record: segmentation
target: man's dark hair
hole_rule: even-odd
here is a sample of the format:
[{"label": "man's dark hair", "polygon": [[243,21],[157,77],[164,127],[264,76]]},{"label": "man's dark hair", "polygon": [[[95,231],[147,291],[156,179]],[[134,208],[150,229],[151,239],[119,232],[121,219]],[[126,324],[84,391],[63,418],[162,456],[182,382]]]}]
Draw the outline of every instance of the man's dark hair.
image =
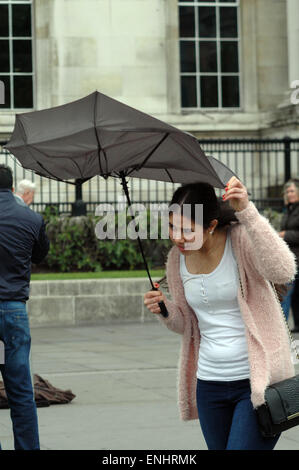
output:
[{"label": "man's dark hair", "polygon": [[11,168],[3,164],[0,164],[0,189],[9,189],[11,190],[13,186],[13,176]]}]

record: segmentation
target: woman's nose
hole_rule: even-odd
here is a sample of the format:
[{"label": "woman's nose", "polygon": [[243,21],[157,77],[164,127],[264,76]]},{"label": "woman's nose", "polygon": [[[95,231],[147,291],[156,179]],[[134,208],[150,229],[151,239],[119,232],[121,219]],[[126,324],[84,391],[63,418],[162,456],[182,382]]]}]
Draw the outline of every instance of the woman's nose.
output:
[{"label": "woman's nose", "polygon": [[182,243],[186,240],[185,239],[183,235],[181,233],[179,238],[177,238],[177,242]]},{"label": "woman's nose", "polygon": [[173,237],[176,242],[180,243],[180,242],[184,241],[184,237],[182,232],[180,233],[177,231],[173,233]]}]

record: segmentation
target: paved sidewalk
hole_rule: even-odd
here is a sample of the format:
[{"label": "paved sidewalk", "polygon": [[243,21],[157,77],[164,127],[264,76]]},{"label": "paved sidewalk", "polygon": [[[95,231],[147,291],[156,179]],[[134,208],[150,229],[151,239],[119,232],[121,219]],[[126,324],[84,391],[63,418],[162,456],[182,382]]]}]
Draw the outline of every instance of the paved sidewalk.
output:
[{"label": "paved sidewalk", "polygon": [[[49,380],[53,385],[63,389],[71,389],[76,396],[72,403],[65,405],[55,405],[45,408],[38,408],[41,448],[53,450],[72,449],[139,450],[205,450],[206,446],[197,420],[186,422],[180,421],[177,407],[176,382],[176,373],[180,347],[180,336],[173,333],[156,321],[142,324],[128,324],[80,327],[45,327],[32,329],[32,371]],[[9,410],[0,410],[0,438],[3,449],[13,449],[13,443]],[[299,450],[299,426],[282,434],[276,449]]]}]

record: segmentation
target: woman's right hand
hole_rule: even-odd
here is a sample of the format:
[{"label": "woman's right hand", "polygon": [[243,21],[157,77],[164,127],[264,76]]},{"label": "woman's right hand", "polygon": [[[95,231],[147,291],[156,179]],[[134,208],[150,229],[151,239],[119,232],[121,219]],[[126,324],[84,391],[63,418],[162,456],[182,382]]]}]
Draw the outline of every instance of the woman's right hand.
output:
[{"label": "woman's right hand", "polygon": [[144,303],[149,310],[154,314],[158,314],[162,312],[158,304],[158,302],[162,302],[161,301],[165,302],[166,299],[163,293],[158,290],[152,290],[147,292],[144,296]]}]

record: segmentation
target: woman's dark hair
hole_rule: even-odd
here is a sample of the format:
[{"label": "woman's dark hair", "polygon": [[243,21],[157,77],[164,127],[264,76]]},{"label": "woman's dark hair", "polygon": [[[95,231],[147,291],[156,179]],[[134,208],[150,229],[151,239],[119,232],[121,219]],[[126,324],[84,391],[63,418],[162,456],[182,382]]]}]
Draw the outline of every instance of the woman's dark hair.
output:
[{"label": "woman's dark hair", "polygon": [[[236,218],[234,209],[230,206],[228,201],[224,201],[216,196],[214,189],[209,183],[193,183],[180,186],[174,193],[170,205],[175,203],[181,206],[181,212],[183,215],[183,204],[190,204],[191,212],[191,220],[195,221],[195,204],[203,204],[203,228],[206,229],[210,227],[210,222],[214,219],[219,220],[216,228],[222,228],[229,225],[233,222],[240,223],[238,219]],[[275,286],[280,303],[290,288],[289,284],[275,284]],[[157,281],[161,286],[168,290],[167,279],[166,275]],[[294,178],[287,183],[293,184],[294,182],[299,185],[299,180]]]},{"label": "woman's dark hair", "polygon": [[228,201],[224,202],[217,197],[213,186],[208,183],[201,182],[197,183],[187,184],[177,188],[172,197],[172,199],[169,205],[176,204],[181,207],[181,212],[183,215],[183,204],[190,204],[190,212],[191,220],[195,222],[195,213],[196,204],[203,204],[203,228],[208,229],[212,220],[217,218],[218,222],[216,229],[222,228],[228,225],[232,222],[238,222],[238,219],[236,218],[234,209],[230,206]]},{"label": "woman's dark hair", "polygon": [[[208,183],[201,182],[199,183],[187,184],[177,188],[173,195],[169,207],[173,204],[178,204],[181,208],[181,212],[183,215],[183,204],[190,204],[190,212],[191,220],[195,222],[195,210],[196,204],[203,204],[203,228],[208,229],[212,220],[217,218],[218,222],[216,229],[221,229],[233,223],[239,223],[239,221],[235,215],[235,210],[230,206],[228,201],[222,201],[222,199],[217,197],[213,186]],[[161,286],[167,288],[166,279],[166,275],[157,281]]]}]

